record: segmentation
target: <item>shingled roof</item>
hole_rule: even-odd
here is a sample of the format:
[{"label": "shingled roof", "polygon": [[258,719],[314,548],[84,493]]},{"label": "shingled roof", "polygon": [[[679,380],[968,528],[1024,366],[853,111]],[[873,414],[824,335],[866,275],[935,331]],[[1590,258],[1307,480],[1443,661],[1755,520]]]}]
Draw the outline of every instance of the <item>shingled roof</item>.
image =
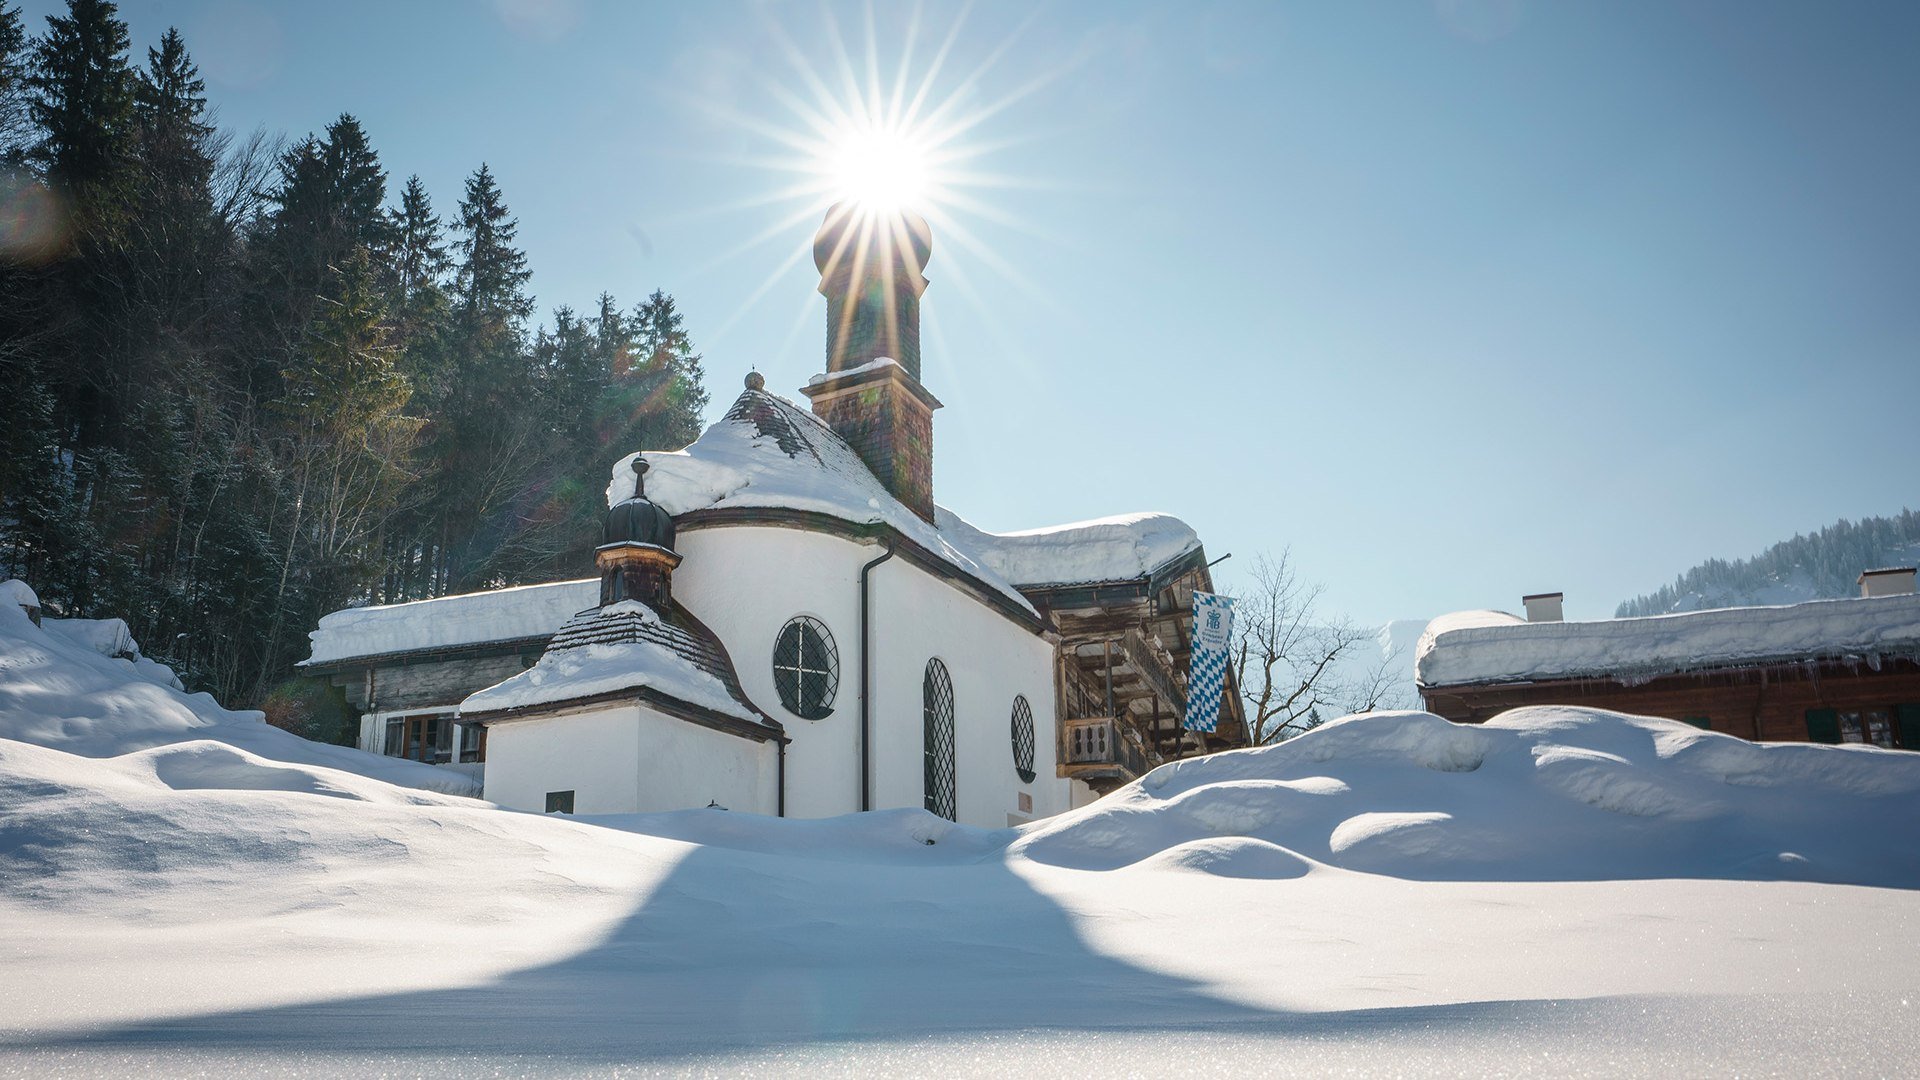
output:
[{"label": "shingled roof", "polygon": [[538,663],[528,670],[464,699],[461,716],[488,722],[547,714],[557,709],[627,698],[643,699],[675,715],[759,737],[777,737],[783,728],[747,699],[725,649],[713,633],[676,602],[660,612],[634,599],[578,614],[557,632]]}]

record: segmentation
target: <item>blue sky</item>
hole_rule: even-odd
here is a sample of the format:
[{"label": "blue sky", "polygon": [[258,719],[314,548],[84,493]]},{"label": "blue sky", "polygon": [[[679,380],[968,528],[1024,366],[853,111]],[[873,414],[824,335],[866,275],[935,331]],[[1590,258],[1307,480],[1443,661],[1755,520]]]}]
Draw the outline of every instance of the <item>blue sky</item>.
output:
[{"label": "blue sky", "polygon": [[[1134,509],[1167,509],[1194,524],[1214,556],[1288,549],[1331,607],[1366,621],[1517,603],[1521,593],[1565,589],[1569,617],[1597,617],[1707,556],[1738,557],[1833,520],[1913,506],[1920,451],[1920,124],[1920,6],[1909,4],[1585,4],[1452,0],[1435,4],[981,4],[923,9],[914,75],[958,23],[931,96],[982,120],[954,144],[997,180],[948,212],[970,242],[937,231],[927,296],[925,382],[948,406],[936,416],[936,497],[985,528],[1010,530]],[[825,313],[805,250],[824,200],[776,197],[796,180],[772,131],[806,129],[791,99],[810,96],[803,65],[836,84],[842,48],[864,67],[865,6],[514,2],[265,4],[177,0],[124,5],[138,50],[178,24],[227,126],[305,135],[344,111],[361,118],[394,181],[419,173],[446,214],[475,165],[489,162],[520,224],[542,310],[665,289],[677,297],[706,360],[717,413],[752,366],[789,391],[820,369]],[[872,17],[883,74],[896,68],[915,9],[886,3]],[[50,4],[26,5],[35,32]]]}]

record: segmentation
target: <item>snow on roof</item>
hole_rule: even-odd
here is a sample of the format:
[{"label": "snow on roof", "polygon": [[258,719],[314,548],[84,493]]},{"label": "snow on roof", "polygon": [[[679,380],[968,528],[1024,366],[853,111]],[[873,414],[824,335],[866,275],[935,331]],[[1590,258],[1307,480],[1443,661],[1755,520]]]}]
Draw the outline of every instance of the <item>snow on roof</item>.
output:
[{"label": "snow on roof", "polygon": [[884,368],[901,366],[896,359],[888,357],[880,357],[859,365],[836,372],[817,373],[809,379],[808,387],[817,386],[832,380],[848,378]]},{"label": "snow on roof", "polygon": [[140,658],[139,646],[125,621],[119,618],[97,619],[69,619],[47,618],[42,620],[42,628],[46,632],[84,646],[103,656],[132,659]]},{"label": "snow on roof", "polygon": [[33,589],[21,579],[14,578],[0,581],[0,600],[12,605],[24,607],[39,607],[40,603]]},{"label": "snow on roof", "polygon": [[[1034,610],[1011,584],[964,547],[896,500],[848,445],[820,420],[786,399],[762,390],[747,389],[722,418],[682,451],[645,451],[650,468],[645,480],[647,497],[675,516],[707,508],[763,508],[818,512],[856,525],[885,524],[1029,612]],[[632,496],[631,454],[614,463],[607,493],[609,505]]]},{"label": "snow on roof", "polygon": [[1173,561],[1201,547],[1197,534],[1181,520],[1163,513],[1133,513],[1038,529],[998,534],[981,531],[942,506],[937,508],[936,520],[942,533],[1006,579],[1024,588],[1055,585],[1126,581],[1146,577]]},{"label": "snow on roof", "polygon": [[573,614],[595,605],[600,594],[597,578],[508,588],[398,604],[345,609],[324,616],[310,636],[313,654],[303,663],[310,665],[364,657],[421,650],[545,637],[555,633]]},{"label": "snow on roof", "polygon": [[1660,675],[1739,664],[1859,657],[1874,665],[1887,656],[1920,656],[1920,595],[1816,601],[1777,607],[1744,607],[1591,622],[1527,622],[1507,613],[1486,611],[1456,613],[1431,621],[1417,648],[1416,678],[1424,686],[1590,677],[1643,681]]},{"label": "snow on roof", "polygon": [[681,702],[754,724],[764,724],[764,718],[738,699],[727,682],[724,655],[695,629],[670,623],[640,601],[626,600],[575,617],[556,635],[553,643],[535,666],[466,698],[460,706],[462,714],[488,713],[564,703],[644,688]]}]

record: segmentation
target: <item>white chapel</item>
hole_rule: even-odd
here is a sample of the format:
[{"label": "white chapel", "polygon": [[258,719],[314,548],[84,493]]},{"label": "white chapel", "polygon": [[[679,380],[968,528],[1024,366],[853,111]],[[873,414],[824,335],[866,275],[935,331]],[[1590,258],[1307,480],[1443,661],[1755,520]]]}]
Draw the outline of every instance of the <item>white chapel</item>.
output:
[{"label": "white chapel", "polygon": [[1148,512],[1004,535],[977,530],[933,500],[933,414],[942,404],[921,384],[919,310],[932,243],[926,222],[912,214],[881,215],[841,205],[830,210],[813,243],[827,309],[826,370],[802,389],[810,409],[769,391],[756,373],[720,421],[682,450],[634,452],[614,466],[595,578],[334,612],[321,620],[305,670],[342,686],[361,715],[361,747],[479,773],[487,799],[515,809],[588,814],[715,808],[809,818],[877,808],[920,807],[958,822],[999,828],[1077,806],[1165,761],[1245,743],[1244,724],[1230,684],[1215,734],[1183,728],[1193,591],[1211,591],[1208,559],[1195,533],[1177,518]]}]

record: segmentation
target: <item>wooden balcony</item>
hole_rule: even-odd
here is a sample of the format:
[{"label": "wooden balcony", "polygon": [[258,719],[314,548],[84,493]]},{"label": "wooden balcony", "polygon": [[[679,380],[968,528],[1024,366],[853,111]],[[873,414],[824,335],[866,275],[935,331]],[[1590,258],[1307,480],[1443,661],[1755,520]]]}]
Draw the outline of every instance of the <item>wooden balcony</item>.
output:
[{"label": "wooden balcony", "polygon": [[1149,768],[1146,753],[1130,728],[1113,717],[1064,719],[1061,723],[1058,775],[1082,780],[1096,791],[1103,794],[1142,776]]}]

